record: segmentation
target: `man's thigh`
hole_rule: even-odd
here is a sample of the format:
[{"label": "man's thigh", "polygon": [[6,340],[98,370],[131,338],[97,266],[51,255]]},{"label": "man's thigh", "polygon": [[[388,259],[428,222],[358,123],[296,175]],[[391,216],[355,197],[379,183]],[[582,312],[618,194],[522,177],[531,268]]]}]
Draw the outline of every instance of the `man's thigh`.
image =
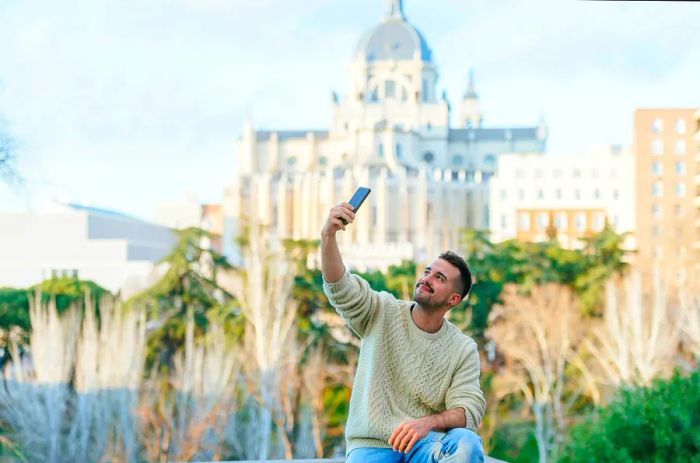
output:
[{"label": "man's thigh", "polygon": [[346,459],[346,463],[398,463],[401,461],[403,454],[399,452],[395,452],[392,448],[356,448],[351,451]]}]

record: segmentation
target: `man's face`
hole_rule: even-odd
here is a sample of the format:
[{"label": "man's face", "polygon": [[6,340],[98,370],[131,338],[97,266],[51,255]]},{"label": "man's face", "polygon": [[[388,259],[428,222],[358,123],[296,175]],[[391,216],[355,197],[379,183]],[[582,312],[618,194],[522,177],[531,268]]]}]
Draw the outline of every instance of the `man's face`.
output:
[{"label": "man's face", "polygon": [[457,286],[460,278],[459,270],[447,261],[438,258],[431,264],[425,268],[422,276],[418,279],[414,288],[414,300],[424,308],[441,308],[448,305],[452,307],[462,299]]}]

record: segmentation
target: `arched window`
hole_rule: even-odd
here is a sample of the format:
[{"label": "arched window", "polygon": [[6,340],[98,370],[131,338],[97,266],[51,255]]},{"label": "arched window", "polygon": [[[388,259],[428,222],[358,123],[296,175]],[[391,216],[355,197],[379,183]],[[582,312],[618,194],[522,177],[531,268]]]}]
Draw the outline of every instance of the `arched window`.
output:
[{"label": "arched window", "polygon": [[496,157],[494,154],[488,153],[484,158],[484,160],[485,164],[490,165],[495,165],[496,163]]},{"label": "arched window", "polygon": [[371,102],[378,102],[379,100],[378,94],[378,90],[375,86],[375,88],[371,89],[369,98]]},{"label": "arched window", "polygon": [[462,155],[457,154],[452,156],[452,165],[455,167],[461,167],[463,164],[464,159],[463,159]]},{"label": "arched window", "polygon": [[423,155],[423,160],[427,163],[432,163],[434,160],[434,154],[431,152],[425,152]]},{"label": "arched window", "polygon": [[384,91],[384,95],[386,99],[392,99],[396,98],[396,82],[393,80],[386,80],[385,82]]}]

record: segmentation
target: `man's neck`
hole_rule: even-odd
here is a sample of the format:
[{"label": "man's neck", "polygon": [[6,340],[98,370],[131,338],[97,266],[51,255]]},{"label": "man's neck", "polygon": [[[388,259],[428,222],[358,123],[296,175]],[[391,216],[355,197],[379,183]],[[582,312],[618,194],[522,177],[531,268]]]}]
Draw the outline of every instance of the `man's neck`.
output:
[{"label": "man's neck", "polygon": [[411,316],[414,323],[419,329],[428,333],[436,333],[441,329],[444,319],[444,315],[445,311],[439,310],[426,310],[419,303],[414,303],[411,312]]}]

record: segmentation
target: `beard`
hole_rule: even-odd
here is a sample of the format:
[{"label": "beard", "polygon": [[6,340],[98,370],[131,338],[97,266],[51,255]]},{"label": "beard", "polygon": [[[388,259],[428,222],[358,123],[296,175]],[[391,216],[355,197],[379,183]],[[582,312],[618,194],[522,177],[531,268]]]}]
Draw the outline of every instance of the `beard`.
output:
[{"label": "beard", "polygon": [[443,308],[447,304],[448,300],[447,298],[444,300],[436,300],[434,292],[426,290],[427,289],[420,290],[418,285],[414,288],[413,297],[414,301],[420,305],[424,310],[431,311]]}]

